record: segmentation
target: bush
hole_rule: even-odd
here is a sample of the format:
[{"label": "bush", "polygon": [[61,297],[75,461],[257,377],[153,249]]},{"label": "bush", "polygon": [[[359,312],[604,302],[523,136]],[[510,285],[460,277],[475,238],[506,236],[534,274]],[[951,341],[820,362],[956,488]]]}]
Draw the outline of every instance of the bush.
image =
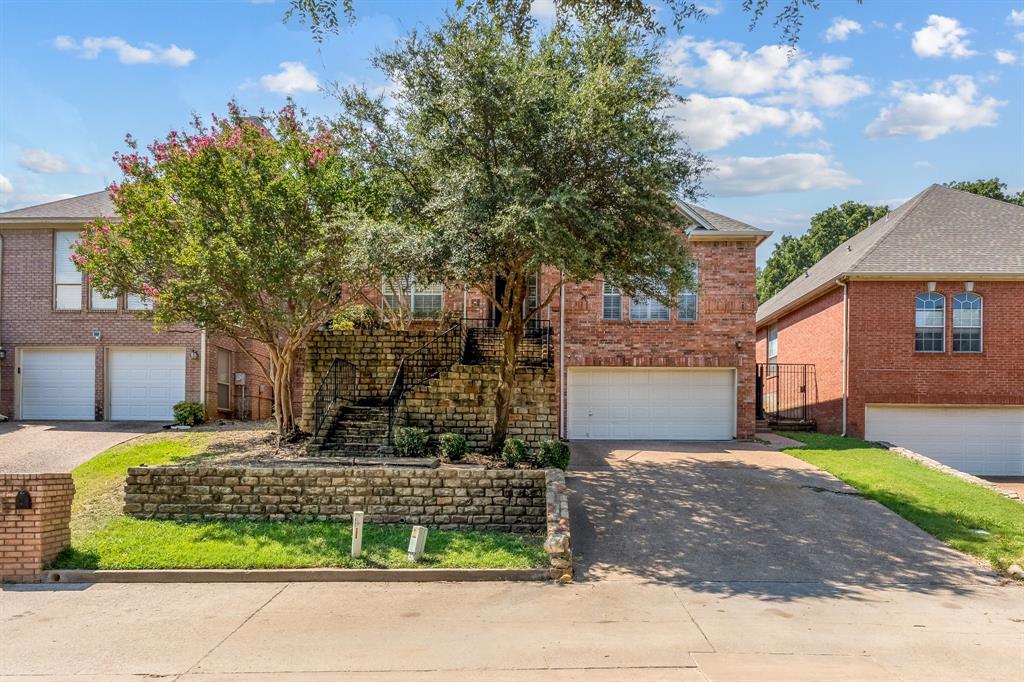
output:
[{"label": "bush", "polygon": [[441,454],[445,456],[449,461],[454,462],[460,461],[466,454],[468,450],[466,438],[462,434],[448,432],[443,434],[439,438],[439,447]]},{"label": "bush", "polygon": [[508,467],[513,467],[522,462],[528,461],[529,451],[527,444],[522,440],[518,438],[508,438],[504,443],[501,454],[503,460]]},{"label": "bush", "polygon": [[414,457],[421,457],[426,455],[429,441],[429,434],[426,429],[418,427],[399,427],[395,429],[394,438],[394,446],[399,456]]},{"label": "bush", "polygon": [[570,450],[568,445],[564,441],[552,439],[550,440],[545,440],[541,442],[538,456],[538,465],[543,468],[557,468],[562,470],[566,470],[569,464],[570,458]]},{"label": "bush", "polygon": [[191,401],[180,401],[173,406],[173,410],[176,423],[182,425],[193,426],[201,424],[205,421],[205,407],[202,403]]},{"label": "bush", "polygon": [[380,310],[373,306],[359,304],[346,307],[336,313],[331,321],[331,328],[337,330],[368,329],[379,327],[382,323]]}]

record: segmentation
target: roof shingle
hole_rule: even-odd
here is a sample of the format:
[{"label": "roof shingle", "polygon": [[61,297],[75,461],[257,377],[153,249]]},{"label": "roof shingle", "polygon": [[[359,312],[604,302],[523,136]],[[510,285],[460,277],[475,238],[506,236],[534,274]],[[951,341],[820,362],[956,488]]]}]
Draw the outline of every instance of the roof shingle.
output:
[{"label": "roof shingle", "polygon": [[38,222],[83,221],[101,217],[116,217],[116,212],[106,190],[0,213],[0,222],[17,222],[21,221]]}]

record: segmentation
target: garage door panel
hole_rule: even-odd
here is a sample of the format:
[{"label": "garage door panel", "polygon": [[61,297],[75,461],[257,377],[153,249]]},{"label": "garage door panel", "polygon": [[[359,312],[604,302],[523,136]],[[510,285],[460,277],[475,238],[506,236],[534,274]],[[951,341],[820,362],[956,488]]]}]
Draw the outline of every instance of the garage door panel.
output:
[{"label": "garage door panel", "polygon": [[89,420],[95,419],[95,351],[91,348],[79,349],[25,349],[21,354],[20,418],[25,419]]},{"label": "garage door panel", "polygon": [[114,349],[109,352],[110,420],[123,420],[165,421],[173,419],[173,405],[185,399],[185,349]]},{"label": "garage door panel", "polygon": [[1024,407],[913,406],[867,405],[865,434],[868,439],[890,442],[969,473],[987,475],[1024,475]]},{"label": "garage door panel", "polygon": [[[735,435],[735,373],[732,369],[711,370],[632,369],[571,368],[568,373],[569,393],[569,438],[585,439],[728,440]],[[600,394],[594,390],[595,385],[604,387]]]}]

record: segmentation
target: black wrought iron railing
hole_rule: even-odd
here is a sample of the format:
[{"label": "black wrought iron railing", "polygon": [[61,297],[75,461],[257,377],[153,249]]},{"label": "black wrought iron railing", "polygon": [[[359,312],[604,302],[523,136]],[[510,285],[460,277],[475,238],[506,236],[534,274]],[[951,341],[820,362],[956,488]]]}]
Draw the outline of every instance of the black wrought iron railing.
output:
[{"label": "black wrought iron railing", "polygon": [[809,423],[814,421],[814,407],[817,401],[815,366],[811,364],[794,364],[765,363],[757,365],[756,382],[756,413],[758,419],[764,419],[771,423],[786,422]]},{"label": "black wrought iron railing", "polygon": [[463,332],[461,323],[455,323],[403,358],[399,363],[386,400],[388,408],[388,442],[392,443],[395,424],[402,399],[407,391],[425,383],[450,368],[461,360],[463,344]]},{"label": "black wrought iron railing", "polygon": [[[489,317],[484,319],[464,319],[463,323],[466,329],[463,356],[463,362],[467,364],[499,364],[504,356],[504,336],[497,322]],[[549,367],[553,366],[553,329],[549,320],[533,318],[526,322],[524,336],[517,349],[517,363],[522,366]]]},{"label": "black wrought iron railing", "polygon": [[358,375],[356,366],[352,363],[339,358],[335,358],[319,384],[314,395],[314,427],[313,432],[314,436],[318,435],[326,420],[339,404],[353,404],[356,400]]}]

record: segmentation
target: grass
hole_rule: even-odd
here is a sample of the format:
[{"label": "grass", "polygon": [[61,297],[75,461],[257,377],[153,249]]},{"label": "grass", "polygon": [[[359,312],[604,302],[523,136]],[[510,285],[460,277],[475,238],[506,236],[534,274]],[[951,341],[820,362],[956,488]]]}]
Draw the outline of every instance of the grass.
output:
[{"label": "grass", "polygon": [[[794,432],[781,434],[805,443],[806,447],[785,450],[790,454],[825,470],[858,489],[864,496],[875,500],[956,549],[989,562],[1002,571],[1014,564],[1024,565],[1024,506],[997,493],[928,467],[861,440],[813,433]],[[989,534],[975,532],[981,529]]]},{"label": "grass", "polygon": [[154,440],[126,443],[110,449],[73,470],[76,492],[72,507],[72,544],[50,566],[54,568],[113,569],[207,568],[292,568],[317,567],[368,568],[437,567],[442,568],[531,568],[545,565],[547,560],[540,537],[524,537],[506,533],[430,530],[422,560],[414,564],[406,559],[410,526],[365,524],[362,558],[350,558],[351,524],[327,522],[173,521],[136,519],[122,514],[123,487],[128,467],[144,464],[151,466],[201,461],[206,453],[207,433],[171,434]]}]

